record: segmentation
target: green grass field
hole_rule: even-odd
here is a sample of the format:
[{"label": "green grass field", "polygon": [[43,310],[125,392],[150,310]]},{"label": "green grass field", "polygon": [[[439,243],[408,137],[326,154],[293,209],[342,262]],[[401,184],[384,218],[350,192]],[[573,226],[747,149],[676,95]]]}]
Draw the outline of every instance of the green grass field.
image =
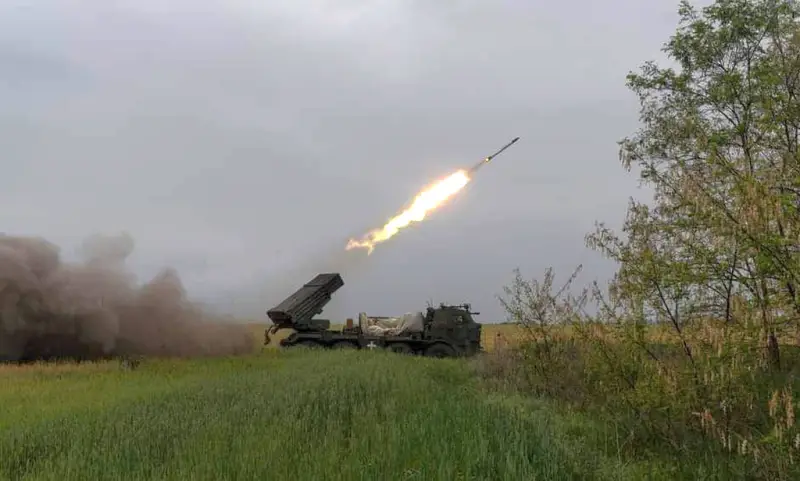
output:
[{"label": "green grass field", "polygon": [[[643,479],[677,479],[671,462],[633,462],[615,456],[613,429],[593,425],[590,420],[557,412],[557,408],[483,390],[465,360],[437,360],[368,352],[266,352],[233,360],[147,361],[134,371],[120,371],[118,364],[7,367],[0,369],[0,476],[4,479],[121,479],[420,480]],[[683,462],[685,479],[701,479],[715,468],[713,461],[698,458]]]}]

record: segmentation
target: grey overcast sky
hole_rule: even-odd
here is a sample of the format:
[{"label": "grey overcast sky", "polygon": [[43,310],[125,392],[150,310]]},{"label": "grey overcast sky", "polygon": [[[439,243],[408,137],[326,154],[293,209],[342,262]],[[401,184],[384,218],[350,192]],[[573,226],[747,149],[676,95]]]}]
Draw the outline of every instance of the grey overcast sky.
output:
[{"label": "grey overcast sky", "polygon": [[569,2],[534,0],[293,0],[289,1],[223,0],[5,0],[0,7],[0,232],[42,236],[60,245],[67,257],[87,234],[128,231],[137,243],[129,265],[144,280],[166,265],[177,268],[190,294],[236,314],[258,316],[342,252],[347,239],[383,224],[428,183],[480,159],[517,135],[522,140],[486,169],[451,204],[377,248],[373,255],[342,271],[346,284],[325,313],[332,317],[356,316],[359,310],[386,316],[424,308],[428,301],[472,302],[486,323],[504,318],[497,296],[519,266],[529,278],[551,265],[565,276],[576,263],[585,263],[584,280],[609,277],[614,268],[583,246],[583,237],[597,219],[619,226],[629,196],[643,197],[634,177],[619,166],[616,141],[636,130],[639,104],[624,85],[626,73],[649,59],[662,59],[660,49],[677,24],[677,0],[576,0]]}]

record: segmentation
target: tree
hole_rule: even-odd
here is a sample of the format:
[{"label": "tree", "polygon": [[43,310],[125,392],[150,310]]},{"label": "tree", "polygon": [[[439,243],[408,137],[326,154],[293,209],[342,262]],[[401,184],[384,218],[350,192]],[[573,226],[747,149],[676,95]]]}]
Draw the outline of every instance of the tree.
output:
[{"label": "tree", "polygon": [[[680,25],[663,50],[680,68],[659,67],[652,61],[628,76],[628,87],[640,97],[642,129],[619,143],[624,168],[639,167],[641,180],[655,189],[653,205],[631,202],[624,227],[625,240],[601,225],[587,239],[588,244],[621,263],[613,292],[627,303],[659,319],[667,319],[679,335],[688,323],[711,316],[730,322],[746,320],[734,315],[734,299],[744,299],[759,323],[768,347],[768,359],[774,366],[780,362],[777,340],[780,328],[795,322],[800,311],[800,276],[798,246],[800,223],[800,158],[797,151],[800,138],[800,33],[797,20],[800,8],[789,0],[719,0],[699,12],[684,0],[679,8]],[[686,354],[691,357],[691,347],[684,342]]]},{"label": "tree", "polygon": [[[649,62],[628,76],[628,87],[640,97],[642,128],[620,142],[620,157],[625,169],[638,168],[641,181],[654,189],[652,203],[630,202],[621,233],[599,224],[586,243],[618,263],[619,268],[606,293],[595,283],[590,296],[600,304],[596,315],[581,309],[586,296],[563,299],[551,290],[553,274],[549,269],[542,284],[516,277],[503,302],[510,316],[536,334],[520,365],[534,367],[531,387],[555,382],[561,388],[547,393],[599,408],[629,435],[628,446],[668,445],[677,455],[706,448],[708,439],[719,440],[722,448],[747,457],[742,476],[757,475],[766,479],[798,479],[795,455],[800,445],[800,432],[795,421],[796,381],[782,366],[778,339],[800,327],[800,211],[800,98],[800,27],[797,20],[800,8],[789,0],[720,0],[698,11],[685,1],[680,4],[680,24],[663,49],[676,65],[673,69]],[[678,348],[662,328],[666,325],[678,339]],[[566,330],[550,329],[556,323],[570,324]],[[688,434],[702,432],[702,442]]]}]

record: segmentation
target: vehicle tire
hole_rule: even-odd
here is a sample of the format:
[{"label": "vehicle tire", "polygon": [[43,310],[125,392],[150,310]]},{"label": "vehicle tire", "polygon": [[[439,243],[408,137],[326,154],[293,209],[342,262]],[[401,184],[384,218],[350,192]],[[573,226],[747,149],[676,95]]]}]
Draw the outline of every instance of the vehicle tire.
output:
[{"label": "vehicle tire", "polygon": [[347,350],[357,349],[357,346],[351,342],[347,341],[341,341],[334,343],[332,347],[334,349],[349,349]]},{"label": "vehicle tire", "polygon": [[295,346],[301,348],[317,350],[315,349],[320,349],[324,346],[315,341],[309,340],[305,340],[297,343]]},{"label": "vehicle tire", "polygon": [[456,353],[454,349],[446,344],[437,343],[427,348],[425,352],[425,356],[438,358],[455,357]]},{"label": "vehicle tire", "polygon": [[413,354],[414,352],[411,346],[406,343],[393,343],[388,346],[388,350],[394,353],[409,355]]}]

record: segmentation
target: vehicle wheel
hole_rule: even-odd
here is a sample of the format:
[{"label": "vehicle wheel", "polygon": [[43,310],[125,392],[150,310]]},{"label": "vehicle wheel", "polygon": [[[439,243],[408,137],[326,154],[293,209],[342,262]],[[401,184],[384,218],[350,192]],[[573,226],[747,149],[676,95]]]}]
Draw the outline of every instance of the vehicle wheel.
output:
[{"label": "vehicle wheel", "polygon": [[455,350],[449,346],[445,344],[434,344],[426,349],[425,356],[430,357],[440,358],[453,357],[456,355]]},{"label": "vehicle wheel", "polygon": [[340,341],[335,343],[332,347],[334,349],[356,349],[357,347],[356,345],[351,342],[345,341]]},{"label": "vehicle wheel", "polygon": [[297,347],[308,349],[318,349],[322,348],[322,345],[314,341],[308,340],[304,340],[306,341],[301,341],[296,344],[296,348]]},{"label": "vehicle wheel", "polygon": [[403,343],[394,343],[390,345],[389,344],[388,348],[391,352],[409,355],[415,353],[409,344]]}]

